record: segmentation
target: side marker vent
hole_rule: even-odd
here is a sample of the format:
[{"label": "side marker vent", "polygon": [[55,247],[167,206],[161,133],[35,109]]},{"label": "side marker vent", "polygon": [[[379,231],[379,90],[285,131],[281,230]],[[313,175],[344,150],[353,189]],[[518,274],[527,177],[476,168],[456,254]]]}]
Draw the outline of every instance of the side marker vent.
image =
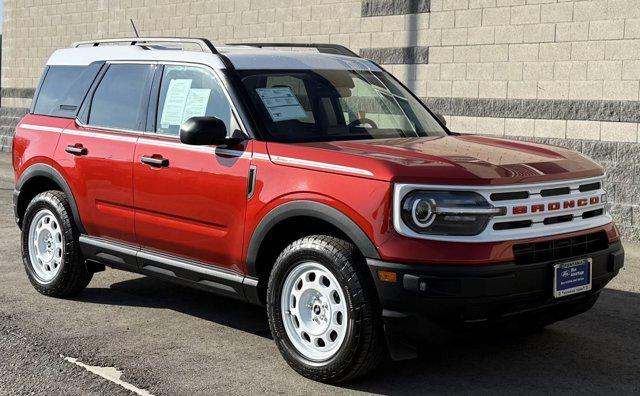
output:
[{"label": "side marker vent", "polygon": [[248,179],[247,196],[247,200],[251,199],[255,191],[257,169],[255,165],[251,165],[249,171]]}]

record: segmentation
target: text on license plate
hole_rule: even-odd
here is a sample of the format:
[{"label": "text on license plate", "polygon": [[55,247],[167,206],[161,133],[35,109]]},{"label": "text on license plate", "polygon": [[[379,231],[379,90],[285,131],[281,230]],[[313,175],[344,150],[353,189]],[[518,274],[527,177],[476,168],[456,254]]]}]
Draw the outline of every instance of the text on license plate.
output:
[{"label": "text on license plate", "polygon": [[561,297],[591,290],[592,286],[592,258],[588,258],[562,263],[554,265],[554,297]]}]

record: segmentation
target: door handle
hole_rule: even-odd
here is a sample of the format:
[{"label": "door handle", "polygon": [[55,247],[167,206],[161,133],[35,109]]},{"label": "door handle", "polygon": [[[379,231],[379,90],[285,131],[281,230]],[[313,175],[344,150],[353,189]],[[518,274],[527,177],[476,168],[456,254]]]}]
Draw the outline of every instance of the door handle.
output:
[{"label": "door handle", "polygon": [[150,165],[150,166],[159,168],[162,167],[168,167],[169,165],[169,160],[165,158],[153,156],[143,156],[142,155],[141,160],[142,163]]},{"label": "door handle", "polygon": [[78,156],[85,156],[88,154],[88,150],[81,145],[83,144],[77,144],[72,146],[70,145],[66,147],[65,151],[71,154]]}]

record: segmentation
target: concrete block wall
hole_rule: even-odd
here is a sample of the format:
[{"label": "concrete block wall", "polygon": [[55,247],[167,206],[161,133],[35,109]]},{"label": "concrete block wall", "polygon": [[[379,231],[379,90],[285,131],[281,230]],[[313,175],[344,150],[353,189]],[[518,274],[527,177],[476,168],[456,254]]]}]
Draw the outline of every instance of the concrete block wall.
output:
[{"label": "concrete block wall", "polygon": [[640,240],[640,0],[85,0],[4,0],[4,36],[2,60],[2,107],[0,111],[0,146],[7,148],[18,116],[25,112],[46,59],[53,50],[79,40],[133,35],[129,19],[134,19],[142,35],[207,37],[215,42],[264,41],[325,42],[343,44],[364,56],[376,60],[401,79],[433,109],[445,115],[452,130],[569,146],[591,156],[607,168],[612,211],[626,239]]}]

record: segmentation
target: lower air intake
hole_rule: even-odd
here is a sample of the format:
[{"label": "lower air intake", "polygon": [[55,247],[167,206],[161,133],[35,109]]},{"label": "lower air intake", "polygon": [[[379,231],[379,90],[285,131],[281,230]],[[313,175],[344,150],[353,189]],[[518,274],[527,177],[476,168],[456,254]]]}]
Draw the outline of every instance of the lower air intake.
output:
[{"label": "lower air intake", "polygon": [[522,244],[514,245],[513,250],[516,264],[528,264],[567,259],[603,250],[608,248],[608,240],[606,232],[600,232],[573,237],[540,242]]}]

